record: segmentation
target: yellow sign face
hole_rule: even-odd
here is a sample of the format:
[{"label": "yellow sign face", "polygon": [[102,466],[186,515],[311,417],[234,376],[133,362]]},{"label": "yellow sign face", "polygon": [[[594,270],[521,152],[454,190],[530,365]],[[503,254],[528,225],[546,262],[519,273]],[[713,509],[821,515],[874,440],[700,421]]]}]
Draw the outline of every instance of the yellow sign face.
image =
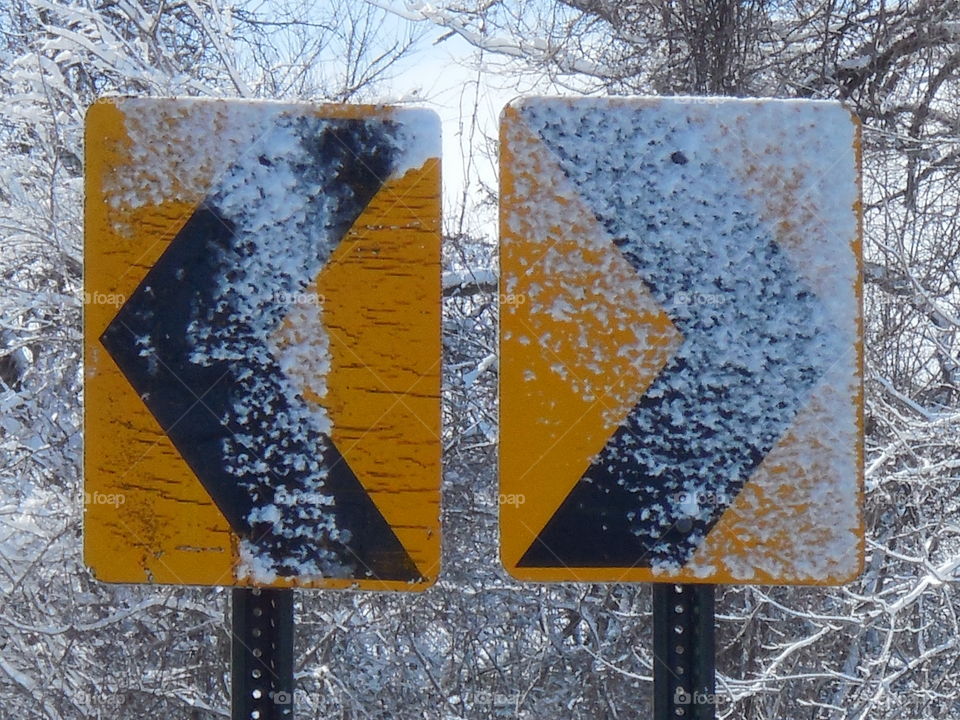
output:
[{"label": "yellow sign face", "polygon": [[108,582],[404,590],[423,590],[437,579],[440,550],[440,175],[438,118],[429,111],[373,106],[318,106],[255,102],[116,98],[99,102],[88,111],[86,133],[84,557],[98,579]]},{"label": "yellow sign face", "polygon": [[637,98],[527,98],[506,107],[501,119],[500,488],[501,558],[507,570],[520,580],[586,582],[654,581],[747,584],[839,584],[853,579],[862,569],[862,355],[859,124],[840,104],[830,102]]}]

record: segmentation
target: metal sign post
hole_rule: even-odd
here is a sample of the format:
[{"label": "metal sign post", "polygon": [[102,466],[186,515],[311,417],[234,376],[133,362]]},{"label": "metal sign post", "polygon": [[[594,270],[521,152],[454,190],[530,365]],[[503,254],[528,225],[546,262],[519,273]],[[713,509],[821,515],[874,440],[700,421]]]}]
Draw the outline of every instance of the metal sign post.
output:
[{"label": "metal sign post", "polygon": [[654,720],[714,720],[715,706],[714,585],[654,584],[653,589],[654,678]]},{"label": "metal sign post", "polygon": [[232,720],[291,720],[294,716],[293,702],[294,692],[293,667],[293,589],[257,589],[235,588],[232,592]]}]

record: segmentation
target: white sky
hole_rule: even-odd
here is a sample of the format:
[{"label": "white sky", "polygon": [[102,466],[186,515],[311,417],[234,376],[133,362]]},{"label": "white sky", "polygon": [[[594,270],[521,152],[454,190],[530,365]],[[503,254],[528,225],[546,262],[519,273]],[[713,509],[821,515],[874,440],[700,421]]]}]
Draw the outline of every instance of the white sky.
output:
[{"label": "white sky", "polygon": [[[487,64],[479,71],[478,50],[463,39],[441,28],[422,23],[428,30],[419,50],[404,60],[396,77],[383,88],[381,100],[385,102],[410,102],[434,110],[441,117],[443,138],[444,227],[449,232],[459,230],[461,199],[465,190],[474,205],[481,196],[480,182],[495,189],[497,181],[495,147],[500,112],[505,104],[518,95],[517,84],[528,91],[536,84],[533,79],[504,75]],[[462,230],[495,238],[495,208],[487,207],[470,214]],[[400,26],[409,21],[396,17],[395,22]],[[474,112],[478,120],[473,127]]]}]

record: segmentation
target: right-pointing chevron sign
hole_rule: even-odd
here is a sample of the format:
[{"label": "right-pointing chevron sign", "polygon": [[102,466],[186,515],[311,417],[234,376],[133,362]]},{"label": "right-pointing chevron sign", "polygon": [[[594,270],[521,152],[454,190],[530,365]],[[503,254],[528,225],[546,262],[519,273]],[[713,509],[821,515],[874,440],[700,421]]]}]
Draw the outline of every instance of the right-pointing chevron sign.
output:
[{"label": "right-pointing chevron sign", "polygon": [[862,451],[859,126],[850,113],[834,102],[666,98],[584,99],[530,98],[506,108],[501,125],[501,547],[503,563],[516,578],[537,581],[638,581],[835,584],[854,578],[862,565]]}]

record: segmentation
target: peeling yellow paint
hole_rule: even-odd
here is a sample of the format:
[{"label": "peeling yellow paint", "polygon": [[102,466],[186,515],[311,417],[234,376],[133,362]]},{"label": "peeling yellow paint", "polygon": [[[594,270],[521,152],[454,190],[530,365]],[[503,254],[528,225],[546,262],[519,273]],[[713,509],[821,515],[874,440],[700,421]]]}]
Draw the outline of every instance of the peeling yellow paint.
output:
[{"label": "peeling yellow paint", "polygon": [[[85,297],[105,302],[87,302],[84,311],[85,410],[84,490],[84,556],[97,578],[109,582],[216,585],[248,584],[234,575],[239,558],[237,537],[193,473],[98,339],[210,190],[214,163],[197,163],[188,187],[174,179],[172,195],[159,204],[132,209],[108,197],[111,179],[122,166],[149,179],[178,176],[175,158],[161,155],[159,167],[131,168],[122,99],[97,102],[88,112],[86,130]],[[415,585],[373,581],[327,580],[305,583],[279,578],[273,585],[386,590],[423,589],[435,579],[439,566],[440,404],[440,164],[436,159],[386,183],[342,242],[319,281],[320,292],[330,298],[326,311],[333,363],[326,397],[306,396],[328,405],[336,426],[333,438],[428,581]],[[314,110],[324,117],[351,118],[390,117],[390,107],[319,105]],[[219,106],[213,101],[205,110],[216,120]]]},{"label": "peeling yellow paint", "polygon": [[[568,581],[626,581],[645,578],[649,570],[517,567],[517,563],[558,507],[682,341],[682,337],[645,288],[635,272],[570,186],[554,183],[562,171],[543,144],[523,124],[515,109],[507,108],[501,142],[501,179],[504,204],[532,202],[541,210],[552,203],[566,207],[563,216],[579,218],[572,226],[552,225],[547,238],[535,238],[537,230],[531,225],[518,232],[501,221],[500,410],[500,518],[502,562],[513,576],[527,581],[555,580],[559,572]],[[577,305],[574,294],[579,287],[591,289],[592,310],[578,312],[568,323],[560,323],[535,308],[551,306],[558,297]],[[533,172],[518,172],[512,157],[520,146],[540,164]],[[648,345],[637,364],[621,349],[641,342]],[[557,263],[580,270],[558,277],[550,272]],[[593,396],[585,395],[581,387],[588,383],[599,388]],[[539,339],[549,331],[553,340],[548,350]],[[624,315],[615,324],[603,321],[620,313]],[[562,376],[552,368],[559,363],[566,370]],[[516,285],[505,283],[508,276],[516,279]]]},{"label": "peeling yellow paint", "polygon": [[[89,109],[86,128],[85,293],[92,300],[84,306],[85,401],[84,412],[84,556],[98,580],[129,583],[230,584],[234,559],[229,526],[199,481],[98,340],[120,307],[117,303],[91,302],[97,298],[122,300],[131,295],[195,209],[207,189],[203,186],[163,204],[134,210],[110,205],[105,195],[105,181],[110,173],[127,161],[123,150],[129,143],[121,110],[114,103],[100,102]],[[186,546],[209,549],[201,553],[180,549]],[[133,229],[128,235],[118,228]]]}]

